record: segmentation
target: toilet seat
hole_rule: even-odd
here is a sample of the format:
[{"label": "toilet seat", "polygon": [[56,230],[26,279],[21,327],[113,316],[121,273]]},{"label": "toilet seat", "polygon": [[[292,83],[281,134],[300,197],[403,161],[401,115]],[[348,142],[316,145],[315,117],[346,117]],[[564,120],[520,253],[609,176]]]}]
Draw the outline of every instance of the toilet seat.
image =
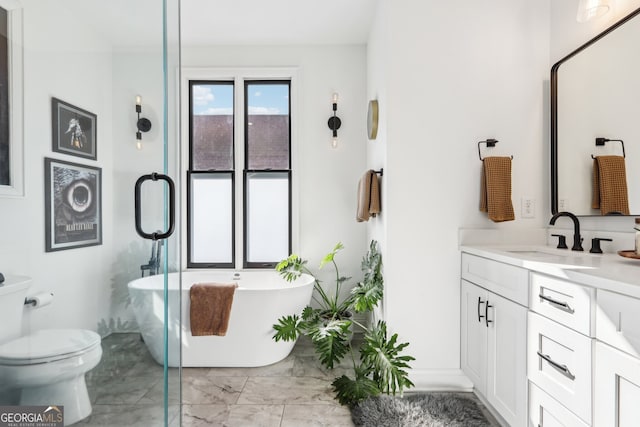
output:
[{"label": "toilet seat", "polygon": [[74,329],[49,329],[47,330],[40,330],[0,345],[0,365],[30,365],[51,362],[72,357],[83,354],[100,345],[101,339],[99,335],[93,331]]}]

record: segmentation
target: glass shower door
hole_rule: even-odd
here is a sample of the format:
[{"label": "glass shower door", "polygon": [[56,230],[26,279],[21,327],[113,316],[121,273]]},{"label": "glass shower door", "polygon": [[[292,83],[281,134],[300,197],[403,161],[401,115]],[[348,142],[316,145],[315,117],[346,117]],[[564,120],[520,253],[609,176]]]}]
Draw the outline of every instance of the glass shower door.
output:
[{"label": "glass shower door", "polygon": [[[162,425],[181,426],[180,364],[181,320],[181,300],[180,245],[178,211],[176,202],[180,200],[178,193],[180,186],[179,99],[180,42],[179,35],[179,0],[162,0],[161,94],[162,116],[158,118],[158,132],[161,149],[155,151],[155,161],[145,166],[149,169],[139,176],[134,186],[134,204],[135,228],[138,235],[149,243],[151,248],[149,263],[141,266],[141,275],[145,277],[145,270],[160,277],[153,281],[153,312],[155,330],[151,332],[157,342],[152,344],[145,342],[148,348],[154,344],[158,350],[161,343],[161,353],[153,356],[157,362],[162,361],[162,379],[155,387],[162,390]],[[145,137],[150,127],[144,116],[144,99],[141,94],[136,100],[137,126],[136,139],[140,150],[146,149]],[[160,338],[157,328],[158,322],[162,325]],[[145,325],[140,325],[143,338]]]}]

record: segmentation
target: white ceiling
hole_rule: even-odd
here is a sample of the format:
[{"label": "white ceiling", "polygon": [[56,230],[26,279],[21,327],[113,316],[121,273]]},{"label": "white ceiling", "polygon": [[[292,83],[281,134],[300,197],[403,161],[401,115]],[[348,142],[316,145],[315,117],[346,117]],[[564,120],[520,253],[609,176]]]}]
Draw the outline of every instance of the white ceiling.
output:
[{"label": "white ceiling", "polygon": [[366,43],[378,0],[181,0],[181,34],[182,44],[186,46],[201,45],[281,45],[358,44]]}]

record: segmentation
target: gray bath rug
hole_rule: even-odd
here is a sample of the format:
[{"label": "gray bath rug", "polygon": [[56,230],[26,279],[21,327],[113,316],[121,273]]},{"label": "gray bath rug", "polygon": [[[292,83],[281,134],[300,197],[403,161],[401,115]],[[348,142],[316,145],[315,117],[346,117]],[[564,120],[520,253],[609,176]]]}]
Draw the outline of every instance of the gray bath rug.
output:
[{"label": "gray bath rug", "polygon": [[401,398],[397,397],[383,396],[368,399],[358,404],[351,410],[353,423],[357,426],[375,427],[490,427],[491,423],[486,419],[481,410],[475,401],[465,396],[453,393],[427,393],[423,394],[412,394]]}]

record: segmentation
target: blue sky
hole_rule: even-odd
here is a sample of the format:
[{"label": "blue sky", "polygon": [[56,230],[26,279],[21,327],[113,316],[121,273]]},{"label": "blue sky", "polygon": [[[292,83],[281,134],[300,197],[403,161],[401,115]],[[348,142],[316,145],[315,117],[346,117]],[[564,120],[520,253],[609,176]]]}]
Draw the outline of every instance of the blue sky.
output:
[{"label": "blue sky", "polygon": [[[201,85],[194,85],[192,90],[194,115],[225,115],[232,114],[233,102],[233,85],[229,84],[205,84]],[[288,92],[288,86],[277,84],[248,84],[249,114],[288,114],[289,107]]]}]

